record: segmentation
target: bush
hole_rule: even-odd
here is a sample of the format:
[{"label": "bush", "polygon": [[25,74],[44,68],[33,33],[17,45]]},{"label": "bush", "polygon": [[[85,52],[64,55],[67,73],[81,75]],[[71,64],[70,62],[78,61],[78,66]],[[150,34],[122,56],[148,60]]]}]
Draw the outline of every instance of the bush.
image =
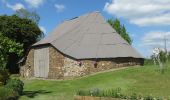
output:
[{"label": "bush", "polygon": [[21,80],[17,79],[10,79],[5,86],[6,87],[12,89],[18,93],[20,96],[23,92],[23,88],[24,84]]},{"label": "bush", "polygon": [[19,96],[17,92],[12,89],[4,87],[0,87],[0,100],[17,100]]},{"label": "bush", "polygon": [[97,89],[90,90],[90,94],[93,96],[100,96],[99,92],[100,94],[100,90],[96,88]]},{"label": "bush", "polygon": [[144,65],[153,65],[154,63],[155,62],[151,59],[145,59],[144,61]]},{"label": "bush", "polygon": [[109,97],[118,98],[122,98],[123,99],[128,97],[126,96],[121,94],[121,88],[119,88],[115,89],[103,90],[98,89],[84,90],[79,90],[77,93],[77,95],[84,96],[90,96],[105,97]]},{"label": "bush", "polygon": [[0,85],[5,85],[9,78],[9,74],[8,70],[4,69],[0,69]]},{"label": "bush", "polygon": [[142,95],[139,95],[135,93],[134,93],[130,95],[128,99],[131,100],[143,100]]},{"label": "bush", "polygon": [[161,62],[164,62],[165,63],[167,59],[167,57],[168,57],[166,52],[161,51],[160,54],[160,58]]},{"label": "bush", "polygon": [[[101,90],[97,89],[85,90],[81,90],[77,92],[77,95],[82,96],[89,96],[104,97],[109,97],[122,99],[127,100],[162,100],[164,99],[157,97],[159,98],[156,98],[150,95],[143,97],[141,96],[143,95],[139,95],[135,93],[134,93],[128,96],[121,93],[121,88],[117,88],[117,89]],[[169,98],[168,100],[170,100]]]},{"label": "bush", "polygon": [[149,95],[143,98],[145,99],[142,100],[155,100],[155,98],[153,96]]}]

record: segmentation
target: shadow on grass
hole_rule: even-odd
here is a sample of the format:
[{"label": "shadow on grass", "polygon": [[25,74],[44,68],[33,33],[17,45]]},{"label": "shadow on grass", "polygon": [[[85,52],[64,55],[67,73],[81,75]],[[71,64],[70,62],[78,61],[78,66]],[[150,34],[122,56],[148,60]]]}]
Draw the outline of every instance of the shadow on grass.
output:
[{"label": "shadow on grass", "polygon": [[43,94],[48,94],[53,92],[49,91],[43,90],[38,90],[36,91],[24,91],[23,95],[21,96],[26,96],[30,98],[33,98],[38,95]]}]

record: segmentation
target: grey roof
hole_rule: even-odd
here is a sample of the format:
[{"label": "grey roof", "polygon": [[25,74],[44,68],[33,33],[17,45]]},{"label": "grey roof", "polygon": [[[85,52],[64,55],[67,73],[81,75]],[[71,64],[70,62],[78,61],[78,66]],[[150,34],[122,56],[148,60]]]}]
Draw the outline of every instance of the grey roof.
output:
[{"label": "grey roof", "polygon": [[34,46],[50,43],[52,45],[61,52],[74,58],[79,59],[99,58],[107,58],[126,57],[143,58],[138,52],[121,37],[104,19],[102,15],[98,12],[94,12],[92,13],[86,14],[70,20],[67,20],[60,24],[53,32],[49,34],[49,36],[41,40],[33,45]]}]

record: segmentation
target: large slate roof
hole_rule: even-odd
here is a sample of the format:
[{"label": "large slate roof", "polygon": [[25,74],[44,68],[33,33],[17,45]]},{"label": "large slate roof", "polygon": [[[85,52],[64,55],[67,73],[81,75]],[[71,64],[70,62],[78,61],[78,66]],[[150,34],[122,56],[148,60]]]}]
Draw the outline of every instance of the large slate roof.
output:
[{"label": "large slate roof", "polygon": [[100,58],[111,58],[124,57],[143,58],[138,52],[121,37],[104,19],[102,15],[98,12],[93,12],[71,19],[72,20],[67,20],[60,24],[53,32],[49,34],[49,36],[41,40],[32,46],[36,46],[49,43],[52,45],[61,52],[67,55],[77,59],[81,59]]}]

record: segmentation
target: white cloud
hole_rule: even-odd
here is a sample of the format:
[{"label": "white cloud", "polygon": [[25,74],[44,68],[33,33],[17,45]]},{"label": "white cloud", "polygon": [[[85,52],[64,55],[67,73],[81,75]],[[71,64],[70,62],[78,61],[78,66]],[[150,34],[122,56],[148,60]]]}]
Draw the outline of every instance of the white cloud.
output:
[{"label": "white cloud", "polygon": [[170,25],[170,5],[170,0],[112,0],[112,2],[107,2],[104,7],[104,11],[108,12],[110,14],[114,15],[118,17],[122,17],[127,19],[132,23],[140,26],[157,25]]},{"label": "white cloud", "polygon": [[145,26],[158,25],[170,25],[170,14],[163,14],[161,15],[148,17],[140,18],[138,18],[130,20],[130,22],[141,26]]},{"label": "white cloud", "polygon": [[41,26],[39,26],[40,29],[45,35],[47,31],[46,31],[45,27]]},{"label": "white cloud", "polygon": [[45,0],[25,0],[26,4],[27,2],[31,7],[36,8],[37,8],[44,3]]},{"label": "white cloud", "polygon": [[63,12],[61,11],[65,10],[66,7],[64,5],[60,4],[56,4],[54,5],[57,10],[57,12]]},{"label": "white cloud", "polygon": [[164,48],[165,44],[165,38],[167,43],[167,47],[170,51],[170,32],[154,31],[156,32],[149,32],[145,34],[145,35],[142,39],[142,45],[145,46],[153,48],[157,47],[162,48]]},{"label": "white cloud", "polygon": [[12,5],[8,3],[5,5],[9,8],[10,8],[15,11],[21,9],[25,9],[24,5],[20,3],[16,3],[15,5]]}]

